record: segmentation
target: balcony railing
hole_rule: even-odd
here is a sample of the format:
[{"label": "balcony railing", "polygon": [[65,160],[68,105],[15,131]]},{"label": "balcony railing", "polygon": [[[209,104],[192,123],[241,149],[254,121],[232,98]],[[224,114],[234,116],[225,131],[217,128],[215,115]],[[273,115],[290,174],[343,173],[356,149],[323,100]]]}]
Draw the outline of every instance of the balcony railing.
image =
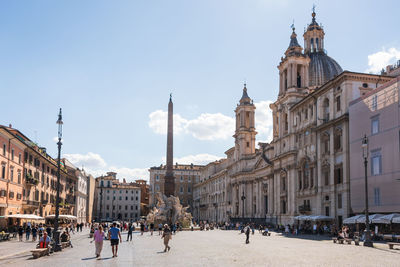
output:
[{"label": "balcony railing", "polygon": [[31,200],[24,200],[23,203],[23,205],[32,206],[39,207],[40,202],[39,201]]},{"label": "balcony railing", "polygon": [[26,184],[31,185],[36,185],[34,186],[38,185],[39,181],[39,179],[37,179],[28,174],[27,174],[25,178],[25,180]]}]

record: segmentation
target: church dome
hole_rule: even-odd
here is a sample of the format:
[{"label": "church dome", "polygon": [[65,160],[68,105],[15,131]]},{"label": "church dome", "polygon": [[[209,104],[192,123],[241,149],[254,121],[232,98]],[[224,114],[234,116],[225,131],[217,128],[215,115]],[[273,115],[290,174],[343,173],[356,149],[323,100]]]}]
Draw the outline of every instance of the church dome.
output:
[{"label": "church dome", "polygon": [[338,75],[343,71],[340,65],[333,59],[327,55],[322,51],[317,52],[307,53],[311,60],[309,66],[309,87],[315,86],[319,86],[318,87],[322,85],[333,78]]},{"label": "church dome", "polygon": [[324,35],[325,35],[323,27],[317,23],[316,19],[315,6],[313,8],[311,25],[309,24],[306,31],[303,36],[305,45],[305,54],[310,58],[309,69],[309,86],[313,87],[317,86],[318,87],[322,85],[333,78],[338,75],[343,71],[340,65],[333,59],[327,55],[324,46]]}]

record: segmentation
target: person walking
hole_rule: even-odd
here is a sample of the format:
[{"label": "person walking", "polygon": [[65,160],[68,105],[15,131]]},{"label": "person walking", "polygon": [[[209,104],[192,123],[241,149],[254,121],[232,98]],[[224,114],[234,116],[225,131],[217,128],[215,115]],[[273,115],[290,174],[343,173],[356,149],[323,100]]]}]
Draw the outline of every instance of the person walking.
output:
[{"label": "person walking", "polygon": [[246,236],[246,244],[249,244],[250,228],[249,224],[248,223],[244,229],[244,232]]},{"label": "person walking", "polygon": [[32,227],[32,241],[35,242],[37,238],[37,232],[38,230],[36,225]]},{"label": "person walking", "polygon": [[164,245],[165,247],[164,252],[166,252],[170,250],[169,241],[169,240],[173,238],[172,237],[171,231],[168,225],[166,223],[164,226],[164,230],[163,234],[161,238],[164,238]]},{"label": "person walking", "polygon": [[131,223],[129,223],[128,228],[127,240],[125,241],[129,241],[129,238],[131,242],[132,241],[132,237],[133,227]]},{"label": "person walking", "polygon": [[122,241],[122,240],[119,228],[117,228],[117,224],[115,223],[114,222],[108,233],[108,238],[110,239],[112,248],[113,256],[113,257],[117,257],[119,240],[121,243]]},{"label": "person walking", "polygon": [[142,223],[141,221],[140,226],[141,235],[143,235],[145,228],[145,226],[143,222]]},{"label": "person walking", "polygon": [[31,229],[30,225],[27,225],[26,228],[25,233],[26,231],[26,241],[28,241],[30,237]]},{"label": "person walking", "polygon": [[162,233],[162,227],[163,227],[161,223],[159,223],[158,226],[159,235],[163,234]]},{"label": "person walking", "polygon": [[19,241],[23,242],[21,241],[23,241],[23,236],[24,230],[22,226],[20,225],[18,229]]},{"label": "person walking", "polygon": [[154,227],[154,222],[151,222],[150,225],[150,229],[151,235],[153,235]]},{"label": "person walking", "polygon": [[105,235],[103,231],[103,228],[100,224],[98,228],[95,232],[94,235],[95,248],[95,253],[97,258],[100,257],[101,252],[103,247],[103,241],[105,237]]}]

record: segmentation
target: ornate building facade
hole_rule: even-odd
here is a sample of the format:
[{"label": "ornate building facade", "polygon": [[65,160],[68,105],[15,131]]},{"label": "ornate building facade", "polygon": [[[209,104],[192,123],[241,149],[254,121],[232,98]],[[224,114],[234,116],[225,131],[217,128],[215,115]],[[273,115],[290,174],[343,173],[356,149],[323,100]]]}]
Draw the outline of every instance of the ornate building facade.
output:
[{"label": "ornate building facade", "polygon": [[[256,149],[254,114],[255,107],[247,92],[246,85],[243,90],[243,94],[235,111],[236,117],[235,146],[226,152],[227,158],[202,168],[202,181],[194,186],[194,194],[195,210],[193,214],[197,220],[225,221],[246,220],[284,224],[294,224],[296,215],[325,215],[333,218],[339,226],[343,219],[353,213],[350,207],[349,124],[349,102],[359,97],[391,79],[387,76],[343,71],[339,64],[326,54],[323,28],[316,22],[316,15],[313,11],[311,22],[304,33],[304,49],[299,45],[294,27],[290,39],[290,43],[278,66],[280,79],[278,99],[270,105],[273,115],[273,140],[269,143],[260,143]],[[220,183],[224,185],[220,191],[215,186]]]},{"label": "ornate building facade", "polygon": [[[1,170],[0,175],[0,216],[4,216],[18,214],[35,214],[44,217],[55,213],[57,176],[57,160],[53,158],[46,152],[46,148],[39,146],[18,130],[10,126],[4,126],[0,125],[0,143],[2,147],[0,155]],[[77,178],[68,172],[64,161],[61,161],[60,198],[60,214],[66,214],[70,215],[74,214],[76,208],[75,195],[76,184]],[[0,227],[4,227],[8,224],[13,224],[12,220],[0,219]]]}]

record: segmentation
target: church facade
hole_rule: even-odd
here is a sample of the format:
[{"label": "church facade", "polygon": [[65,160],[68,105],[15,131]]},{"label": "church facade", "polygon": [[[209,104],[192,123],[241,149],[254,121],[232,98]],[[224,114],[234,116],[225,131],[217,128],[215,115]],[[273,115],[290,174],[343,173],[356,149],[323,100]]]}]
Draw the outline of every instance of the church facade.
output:
[{"label": "church facade", "polygon": [[236,117],[235,146],[226,151],[226,158],[209,164],[202,168],[199,182],[194,185],[193,196],[193,214],[195,219],[223,222],[228,221],[256,221],[277,224],[293,224],[297,215],[323,215],[332,217],[338,225],[352,213],[350,200],[349,115],[349,103],[391,79],[387,76],[343,71],[339,64],[326,54],[324,40],[325,32],[316,20],[316,15],[313,11],[311,21],[303,35],[304,41],[304,49],[299,45],[294,27],[290,39],[290,43],[278,66],[279,72],[279,93],[275,102],[270,105],[273,116],[273,140],[269,143],[259,143],[256,148],[255,107],[245,85],[242,96],[235,110]]}]

